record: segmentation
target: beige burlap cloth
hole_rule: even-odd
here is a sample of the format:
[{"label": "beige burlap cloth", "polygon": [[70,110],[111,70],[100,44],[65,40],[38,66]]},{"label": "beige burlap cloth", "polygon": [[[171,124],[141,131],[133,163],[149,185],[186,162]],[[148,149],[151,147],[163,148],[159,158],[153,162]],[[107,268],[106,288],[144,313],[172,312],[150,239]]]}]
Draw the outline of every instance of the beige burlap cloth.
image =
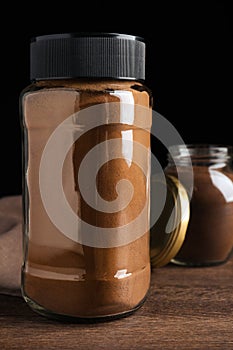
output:
[{"label": "beige burlap cloth", "polygon": [[20,287],[22,258],[22,206],[21,202],[22,198],[21,196],[9,196],[0,199],[0,293],[8,294],[17,296],[21,296]]}]

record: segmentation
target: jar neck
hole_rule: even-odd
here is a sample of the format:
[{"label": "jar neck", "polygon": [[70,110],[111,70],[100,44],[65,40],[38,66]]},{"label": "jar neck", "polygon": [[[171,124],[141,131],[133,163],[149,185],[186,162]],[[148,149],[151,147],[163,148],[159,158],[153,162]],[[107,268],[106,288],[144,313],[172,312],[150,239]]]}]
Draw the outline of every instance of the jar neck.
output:
[{"label": "jar neck", "polygon": [[168,159],[168,165],[171,166],[190,166],[190,165],[207,167],[219,168],[224,167],[232,164],[233,147],[229,146],[210,145],[200,144],[195,145],[194,143],[190,145],[174,145],[169,148]]}]

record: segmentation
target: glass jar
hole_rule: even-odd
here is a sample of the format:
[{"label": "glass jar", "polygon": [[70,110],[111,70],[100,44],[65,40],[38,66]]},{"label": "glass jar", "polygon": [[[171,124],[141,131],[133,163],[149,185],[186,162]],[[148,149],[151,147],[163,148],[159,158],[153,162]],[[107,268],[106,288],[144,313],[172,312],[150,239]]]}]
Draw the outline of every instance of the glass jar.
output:
[{"label": "glass jar", "polygon": [[22,269],[22,291],[24,298],[31,308],[45,316],[65,319],[92,320],[100,320],[128,315],[142,305],[148,292],[150,280],[149,233],[149,218],[150,138],[152,96],[147,87],[143,85],[145,65],[145,44],[141,38],[127,35],[100,33],[82,34],[43,35],[34,39],[31,44],[31,76],[32,84],[23,91],[21,97],[24,162],[23,174],[24,182],[23,190],[24,216],[24,263]]},{"label": "glass jar", "polygon": [[[231,254],[233,245],[233,180],[232,157],[232,146],[225,146],[198,144],[194,145],[180,146],[179,145],[171,147],[168,159],[168,164],[165,170],[166,174],[176,176],[177,172],[182,173],[184,181],[193,172],[194,185],[192,197],[190,193],[190,218],[184,242],[177,255],[171,261],[176,264],[191,266],[207,266],[220,264],[226,262],[229,258]],[[191,168],[189,165],[190,157],[192,164]]]}]

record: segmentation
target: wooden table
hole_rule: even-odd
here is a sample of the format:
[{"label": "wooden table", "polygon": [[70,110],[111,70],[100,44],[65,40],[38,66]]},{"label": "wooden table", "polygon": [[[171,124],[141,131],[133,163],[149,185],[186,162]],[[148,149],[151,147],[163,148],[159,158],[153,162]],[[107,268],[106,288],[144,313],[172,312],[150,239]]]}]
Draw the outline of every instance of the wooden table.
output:
[{"label": "wooden table", "polygon": [[131,316],[106,323],[92,324],[65,324],[49,320],[31,311],[22,298],[0,295],[0,349],[30,349],[34,350],[61,349],[65,350],[72,349],[130,349],[158,349],[162,350],[177,349],[212,349],[233,349],[233,259],[227,263],[220,266],[204,268],[187,268],[170,265],[153,271],[149,295],[144,305]]}]

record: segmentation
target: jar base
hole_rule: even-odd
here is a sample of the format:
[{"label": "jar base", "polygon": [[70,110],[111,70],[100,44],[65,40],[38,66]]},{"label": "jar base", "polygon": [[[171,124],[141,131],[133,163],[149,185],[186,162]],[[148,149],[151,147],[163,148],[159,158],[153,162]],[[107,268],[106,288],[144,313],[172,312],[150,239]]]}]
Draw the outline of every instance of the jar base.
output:
[{"label": "jar base", "polygon": [[140,303],[132,309],[128,310],[129,311],[121,312],[116,314],[99,316],[82,317],[56,313],[50,310],[45,309],[44,307],[38,304],[23,293],[23,297],[29,307],[35,312],[40,315],[52,320],[58,321],[66,323],[96,323],[107,322],[115,320],[121,318],[127,317],[134,313],[137,310],[143,305],[147,297],[147,294]]},{"label": "jar base", "polygon": [[216,261],[198,262],[188,261],[180,259],[175,259],[177,258],[172,259],[170,262],[175,265],[185,267],[208,267],[221,265],[225,263],[229,260],[229,257],[228,257],[224,260]]}]

